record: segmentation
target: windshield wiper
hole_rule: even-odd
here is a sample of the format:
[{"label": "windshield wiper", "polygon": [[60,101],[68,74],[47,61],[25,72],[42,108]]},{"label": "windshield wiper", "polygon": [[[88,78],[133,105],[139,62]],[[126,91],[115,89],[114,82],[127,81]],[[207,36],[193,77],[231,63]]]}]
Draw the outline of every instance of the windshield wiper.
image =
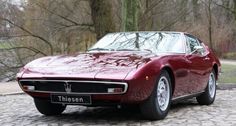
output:
[{"label": "windshield wiper", "polygon": [[153,53],[152,51],[148,49],[139,50],[135,49],[137,50],[133,49],[118,49],[115,51],[144,51],[148,52]]},{"label": "windshield wiper", "polygon": [[147,51],[148,52],[153,53],[152,50],[148,49],[143,49],[143,51]]},{"label": "windshield wiper", "polygon": [[93,48],[86,50],[89,51],[98,50],[99,51],[106,50],[110,51],[112,49],[102,48]]},{"label": "windshield wiper", "polygon": [[130,49],[118,49],[115,51],[138,51],[140,50]]}]

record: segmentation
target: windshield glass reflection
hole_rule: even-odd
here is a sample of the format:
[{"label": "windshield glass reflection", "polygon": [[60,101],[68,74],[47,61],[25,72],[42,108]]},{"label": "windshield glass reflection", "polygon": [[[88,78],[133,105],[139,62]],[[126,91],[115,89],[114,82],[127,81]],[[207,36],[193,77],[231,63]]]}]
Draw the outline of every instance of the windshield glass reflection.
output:
[{"label": "windshield glass reflection", "polygon": [[94,50],[107,51],[148,51],[154,53],[164,53],[168,52],[173,53],[185,53],[185,49],[184,46],[183,41],[181,38],[181,34],[179,33],[174,33],[154,32],[143,32],[131,33],[127,32],[125,33],[112,33],[108,34],[98,41],[93,47],[88,50],[90,51]]}]

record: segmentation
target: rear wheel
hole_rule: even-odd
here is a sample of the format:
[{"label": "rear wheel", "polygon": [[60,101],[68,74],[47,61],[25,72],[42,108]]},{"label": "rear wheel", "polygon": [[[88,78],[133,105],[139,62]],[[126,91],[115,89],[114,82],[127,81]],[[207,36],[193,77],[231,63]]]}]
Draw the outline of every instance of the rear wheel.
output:
[{"label": "rear wheel", "polygon": [[158,120],[163,119],[167,116],[170,106],[170,104],[172,93],[171,94],[172,91],[170,77],[167,71],[162,71],[160,75],[157,80],[156,84],[152,93],[150,97],[142,104],[140,106],[142,114],[148,119],[153,120]]},{"label": "rear wheel", "polygon": [[213,69],[209,76],[208,84],[206,88],[204,93],[197,97],[197,100],[199,104],[204,105],[209,105],[213,103],[215,99],[216,93],[216,77],[215,72]]},{"label": "rear wheel", "polygon": [[65,110],[66,106],[67,105],[58,104],[54,104],[49,101],[41,99],[34,98],[34,102],[37,109],[41,114],[48,115],[58,115],[60,114]]}]

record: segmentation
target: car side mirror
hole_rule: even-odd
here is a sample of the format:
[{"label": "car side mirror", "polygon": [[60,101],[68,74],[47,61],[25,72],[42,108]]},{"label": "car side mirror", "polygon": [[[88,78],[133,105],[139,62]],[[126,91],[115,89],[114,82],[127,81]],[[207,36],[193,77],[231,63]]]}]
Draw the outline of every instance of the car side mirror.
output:
[{"label": "car side mirror", "polygon": [[194,46],[194,51],[191,52],[191,54],[194,54],[196,52],[201,53],[203,51],[203,47],[201,46]]}]

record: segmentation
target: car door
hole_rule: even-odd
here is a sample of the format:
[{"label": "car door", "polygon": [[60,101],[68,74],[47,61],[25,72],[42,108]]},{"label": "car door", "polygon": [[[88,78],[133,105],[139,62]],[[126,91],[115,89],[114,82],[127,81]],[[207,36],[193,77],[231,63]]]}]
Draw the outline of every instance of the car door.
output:
[{"label": "car door", "polygon": [[[190,75],[189,78],[188,93],[192,94],[195,93],[202,91],[205,89],[205,86],[208,80],[208,77],[210,73],[209,69],[211,66],[210,62],[209,61],[210,59],[207,54],[208,54],[206,51],[205,46],[203,46],[198,39],[191,35],[187,34],[185,34],[185,35],[187,42],[187,51],[186,58],[188,62],[189,74]],[[200,51],[196,51],[195,47],[198,47],[202,47],[202,50]]]}]

